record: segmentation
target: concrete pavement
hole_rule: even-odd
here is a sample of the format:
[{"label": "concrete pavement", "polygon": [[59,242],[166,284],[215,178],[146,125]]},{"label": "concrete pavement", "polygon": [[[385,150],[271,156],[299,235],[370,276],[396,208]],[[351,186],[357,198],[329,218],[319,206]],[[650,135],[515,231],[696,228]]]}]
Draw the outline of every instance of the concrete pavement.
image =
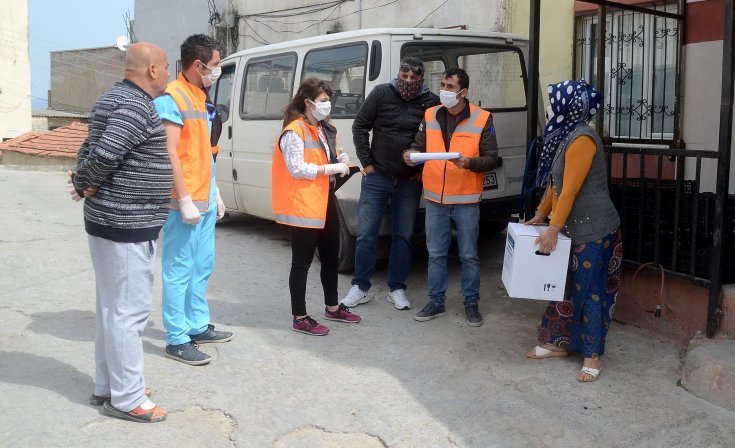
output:
[{"label": "concrete pavement", "polygon": [[[217,225],[217,264],[208,295],[215,325],[236,332],[233,342],[201,347],[215,358],[210,366],[192,367],[162,357],[165,341],[158,301],[144,337],[146,383],[154,390],[154,399],[170,412],[166,423],[144,425],[108,418],[86,403],[93,383],[94,280],[82,219],[82,206],[69,200],[64,173],[15,170],[0,166],[0,356],[0,395],[5,399],[0,422],[0,446],[115,446],[300,447],[735,447],[735,413],[695,397],[677,385],[682,369],[681,353],[671,343],[639,329],[615,323],[610,331],[602,376],[593,384],[578,384],[575,379],[582,362],[580,357],[527,361],[524,353],[535,344],[535,327],[546,304],[507,298],[500,286],[504,237],[484,238],[481,243],[483,327],[467,327],[458,293],[459,263],[455,252],[450,261],[450,297],[447,316],[421,324],[410,316],[424,304],[426,257],[420,252],[413,263],[408,293],[415,310],[399,312],[386,302],[385,263],[379,263],[369,303],[354,309],[365,320],[359,325],[328,323],[333,333],[320,339],[291,332],[287,281],[290,252],[288,233],[274,223],[246,217]],[[318,262],[314,262],[308,287],[310,313],[318,315],[322,307]],[[348,290],[350,276],[340,276],[340,292]],[[160,297],[160,266],[154,291]]]}]

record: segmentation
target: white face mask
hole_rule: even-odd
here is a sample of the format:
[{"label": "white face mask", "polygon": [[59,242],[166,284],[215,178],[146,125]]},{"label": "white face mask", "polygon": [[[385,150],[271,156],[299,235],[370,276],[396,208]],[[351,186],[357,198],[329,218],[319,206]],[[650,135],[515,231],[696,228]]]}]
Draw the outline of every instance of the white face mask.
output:
[{"label": "white face mask", "polygon": [[[213,85],[219,78],[222,72],[221,67],[213,67],[210,73],[206,75],[202,75],[203,87],[207,88]],[[205,65],[205,67],[210,68]]]},{"label": "white face mask", "polygon": [[441,103],[447,108],[451,108],[455,106],[459,103],[460,98],[458,98],[459,93],[445,90],[440,90],[439,95]]},{"label": "white face mask", "polygon": [[315,105],[315,109],[311,111],[313,116],[317,121],[321,121],[328,117],[331,112],[331,101],[316,103],[310,100],[308,101]]}]

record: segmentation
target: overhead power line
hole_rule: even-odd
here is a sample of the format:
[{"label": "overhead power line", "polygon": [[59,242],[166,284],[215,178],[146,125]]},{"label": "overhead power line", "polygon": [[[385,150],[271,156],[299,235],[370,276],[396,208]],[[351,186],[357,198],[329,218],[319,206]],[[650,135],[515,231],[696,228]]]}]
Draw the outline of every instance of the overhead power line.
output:
[{"label": "overhead power line", "polygon": [[418,27],[420,25],[425,21],[435,12],[448,2],[450,0],[446,0],[442,3],[436,8],[430,12],[419,22],[415,25],[412,27],[414,28]]}]

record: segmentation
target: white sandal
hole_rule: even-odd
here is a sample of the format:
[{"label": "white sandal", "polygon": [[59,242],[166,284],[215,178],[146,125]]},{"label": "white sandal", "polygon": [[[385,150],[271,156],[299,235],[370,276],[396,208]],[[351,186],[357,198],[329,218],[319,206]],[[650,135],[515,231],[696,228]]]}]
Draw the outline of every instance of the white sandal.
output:
[{"label": "white sandal", "polygon": [[[596,369],[588,367],[583,367],[577,377],[577,381],[580,382],[593,382],[597,380],[601,372],[602,368],[601,366],[600,369]],[[591,376],[593,378],[590,380],[585,381],[580,379],[580,375],[584,373]]]},{"label": "white sandal", "polygon": [[536,345],[533,350],[535,355],[529,357],[527,353],[527,358],[532,359],[541,359],[553,357],[563,357],[568,356],[569,352],[568,350],[550,350],[543,347]]}]

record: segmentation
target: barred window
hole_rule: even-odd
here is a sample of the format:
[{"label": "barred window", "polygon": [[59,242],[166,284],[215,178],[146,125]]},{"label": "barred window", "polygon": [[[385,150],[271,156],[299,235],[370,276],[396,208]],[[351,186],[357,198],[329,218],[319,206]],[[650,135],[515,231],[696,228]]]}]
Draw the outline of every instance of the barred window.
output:
[{"label": "barred window", "polygon": [[[678,139],[676,122],[679,114],[679,105],[677,99],[679,50],[681,43],[681,27],[677,19],[656,16],[651,14],[627,11],[613,11],[607,14],[605,36],[605,69],[604,90],[605,104],[603,110],[604,134],[615,140],[639,140],[670,141]],[[586,79],[593,85],[598,85],[597,62],[597,44],[596,39],[598,23],[597,16],[579,16],[576,27],[575,71],[578,77]],[[675,3],[656,7],[661,11],[678,13],[678,7]]]}]

